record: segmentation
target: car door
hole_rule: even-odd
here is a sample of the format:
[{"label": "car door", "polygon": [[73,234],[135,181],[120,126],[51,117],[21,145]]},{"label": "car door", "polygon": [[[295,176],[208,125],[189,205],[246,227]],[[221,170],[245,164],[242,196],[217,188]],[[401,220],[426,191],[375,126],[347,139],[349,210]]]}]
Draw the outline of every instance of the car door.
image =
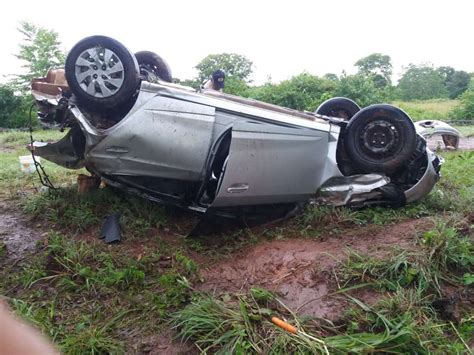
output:
[{"label": "car door", "polygon": [[232,129],[232,137],[229,155],[223,168],[219,183],[217,195],[213,202],[211,207],[218,207],[303,201],[314,195],[321,182],[321,177],[325,164],[328,151],[328,139],[329,133],[326,131],[247,120],[235,122]]},{"label": "car door", "polygon": [[146,176],[188,181],[198,181],[201,177],[211,144],[215,119],[215,111],[213,107],[160,96],[153,96],[131,114],[109,130],[105,138],[88,152],[88,157],[91,164],[99,168],[100,172],[117,175]]}]

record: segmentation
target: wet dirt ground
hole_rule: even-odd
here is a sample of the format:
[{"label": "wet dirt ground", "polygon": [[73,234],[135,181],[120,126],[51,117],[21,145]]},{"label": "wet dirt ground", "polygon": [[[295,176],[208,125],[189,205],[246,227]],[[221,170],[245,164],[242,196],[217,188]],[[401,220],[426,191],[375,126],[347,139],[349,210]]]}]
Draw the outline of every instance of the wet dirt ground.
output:
[{"label": "wet dirt ground", "polygon": [[[337,285],[329,282],[333,278],[334,270],[341,260],[345,260],[349,249],[364,254],[381,257],[396,246],[405,249],[411,249],[415,248],[417,231],[426,230],[433,222],[426,218],[417,220],[412,220],[387,226],[376,231],[363,230],[359,229],[357,233],[352,233],[348,231],[344,234],[327,238],[323,240],[293,239],[278,241],[270,241],[251,246],[242,250],[227,258],[208,265],[201,270],[201,276],[205,282],[197,286],[198,290],[203,290],[218,294],[225,292],[235,292],[247,290],[250,286],[259,286],[277,292],[285,304],[301,315],[320,317],[330,319],[335,319],[340,316],[345,307],[346,300],[339,297],[331,297],[331,293],[337,290]],[[369,303],[375,300],[374,295],[361,293],[359,297]]]},{"label": "wet dirt ground", "polygon": [[0,200],[0,247],[3,251],[0,255],[0,265],[2,262],[15,261],[21,259],[29,252],[35,249],[35,244],[45,236],[42,226],[35,223],[22,214],[21,210],[12,203]]}]

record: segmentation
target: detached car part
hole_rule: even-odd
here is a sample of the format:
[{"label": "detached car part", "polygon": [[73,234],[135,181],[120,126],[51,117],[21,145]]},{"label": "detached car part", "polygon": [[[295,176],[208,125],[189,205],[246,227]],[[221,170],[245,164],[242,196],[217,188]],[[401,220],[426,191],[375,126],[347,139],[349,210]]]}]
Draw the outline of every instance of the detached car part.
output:
[{"label": "detached car part", "polygon": [[423,120],[414,123],[418,134],[426,138],[430,138],[437,135],[441,136],[446,149],[450,149],[454,150],[458,149],[459,143],[459,139],[461,135],[459,131],[447,123],[437,120]]},{"label": "detached car part", "polygon": [[391,105],[373,105],[361,110],[355,102],[346,98],[335,98],[322,104],[316,113],[303,112],[209,90],[198,92],[191,88],[169,83],[171,72],[165,61],[156,54],[141,51],[135,56],[117,41],[103,36],[92,36],[81,41],[71,49],[66,62],[65,76],[69,85],[58,89],[56,96],[42,89],[56,83],[47,78],[33,82],[32,92],[39,106],[39,119],[43,124],[70,129],[65,137],[57,143],[34,145],[34,153],[63,166],[75,169],[83,167],[109,184],[151,200],[172,204],[196,211],[229,214],[239,211],[271,210],[277,205],[292,208],[301,202],[316,201],[337,205],[359,206],[370,205],[399,205],[417,200],[430,192],[439,177],[440,159],[426,147],[426,143],[405,112]]}]

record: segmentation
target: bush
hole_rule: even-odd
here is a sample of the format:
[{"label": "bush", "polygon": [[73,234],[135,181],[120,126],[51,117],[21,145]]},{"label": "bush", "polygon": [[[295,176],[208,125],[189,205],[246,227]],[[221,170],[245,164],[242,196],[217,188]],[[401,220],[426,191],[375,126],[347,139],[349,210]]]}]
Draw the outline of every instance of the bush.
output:
[{"label": "bush", "polygon": [[18,128],[27,127],[29,123],[28,110],[29,108],[30,98],[26,96],[17,96],[13,90],[13,89],[6,85],[0,85],[0,127],[5,128]]},{"label": "bush", "polygon": [[262,86],[249,88],[248,93],[249,97],[262,101],[289,108],[300,110],[314,111],[319,105],[322,102],[333,95],[336,85],[333,81],[321,78],[304,72],[278,84],[274,84],[268,83]]},{"label": "bush", "polygon": [[474,122],[474,88],[464,92],[460,97],[460,104],[452,110],[450,115],[457,120],[465,120],[469,121]]}]

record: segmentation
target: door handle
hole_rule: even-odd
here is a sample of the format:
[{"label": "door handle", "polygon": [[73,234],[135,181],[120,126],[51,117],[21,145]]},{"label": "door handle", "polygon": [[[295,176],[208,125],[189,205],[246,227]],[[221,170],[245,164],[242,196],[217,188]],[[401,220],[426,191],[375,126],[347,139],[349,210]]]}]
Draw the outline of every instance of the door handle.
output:
[{"label": "door handle", "polygon": [[238,184],[234,184],[228,187],[227,190],[228,193],[241,193],[247,191],[249,187],[249,185],[244,183],[240,183]]}]

